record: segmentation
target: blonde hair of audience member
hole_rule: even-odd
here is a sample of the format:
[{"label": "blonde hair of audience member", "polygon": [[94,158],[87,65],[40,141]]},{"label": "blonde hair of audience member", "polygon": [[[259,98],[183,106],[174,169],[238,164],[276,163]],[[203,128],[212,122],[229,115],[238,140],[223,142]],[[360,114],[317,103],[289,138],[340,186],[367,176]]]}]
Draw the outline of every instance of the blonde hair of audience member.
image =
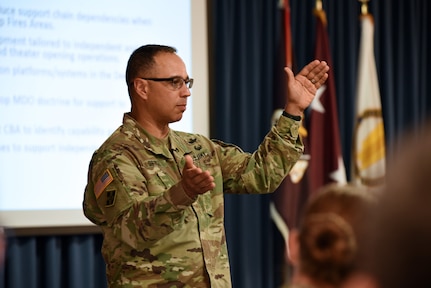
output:
[{"label": "blonde hair of audience member", "polygon": [[321,189],[308,203],[304,210],[298,230],[292,230],[289,239],[290,259],[294,267],[291,287],[338,287],[354,269],[358,250],[358,243],[356,237],[359,227],[359,222],[363,215],[363,211],[374,202],[374,198],[365,189],[349,185],[329,184]]},{"label": "blonde hair of audience member", "polygon": [[360,288],[365,287],[365,281],[374,282],[375,287],[386,288],[431,287],[430,267],[431,251],[431,155],[431,122],[429,122],[421,135],[412,131],[401,136],[402,142],[399,147],[406,147],[388,161],[390,167],[387,174],[386,185],[383,190],[377,207],[369,212],[364,220],[367,228],[363,234],[365,246],[364,254],[361,258],[361,264],[359,272],[345,287],[354,288]]}]

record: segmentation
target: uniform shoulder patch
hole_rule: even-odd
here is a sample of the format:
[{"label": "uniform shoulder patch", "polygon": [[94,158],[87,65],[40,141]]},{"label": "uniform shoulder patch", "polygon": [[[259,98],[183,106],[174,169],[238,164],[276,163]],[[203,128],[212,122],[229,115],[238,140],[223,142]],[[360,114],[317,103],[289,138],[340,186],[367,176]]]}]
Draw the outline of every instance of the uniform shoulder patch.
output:
[{"label": "uniform shoulder patch", "polygon": [[116,190],[110,190],[106,191],[106,207],[110,207],[114,205],[115,204],[116,194]]},{"label": "uniform shoulder patch", "polygon": [[113,180],[113,179],[112,175],[108,169],[102,174],[102,175],[97,182],[94,187],[94,193],[97,199],[98,199],[104,190]]}]

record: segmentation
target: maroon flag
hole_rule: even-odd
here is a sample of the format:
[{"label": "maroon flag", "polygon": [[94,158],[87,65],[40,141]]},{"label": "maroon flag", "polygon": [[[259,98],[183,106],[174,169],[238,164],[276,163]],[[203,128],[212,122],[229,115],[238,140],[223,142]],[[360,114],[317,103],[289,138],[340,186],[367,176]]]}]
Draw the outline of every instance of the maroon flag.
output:
[{"label": "maroon flag", "polygon": [[[332,69],[327,73],[329,74],[327,82],[319,88],[313,101],[309,108],[308,131],[309,150],[311,157],[309,163],[308,173],[309,181],[309,196],[322,186],[331,182],[346,183],[346,173],[342,153],[339,130],[334,74]],[[327,27],[327,23],[325,11],[320,7],[316,7],[314,13],[316,20],[315,59],[326,61],[331,68],[332,64]]]},{"label": "maroon flag", "polygon": [[[272,219],[281,233],[285,241],[284,275],[288,275],[291,266],[288,261],[288,237],[289,229],[296,228],[305,203],[312,193],[323,185],[332,182],[346,183],[346,174],[341,151],[335,90],[334,75],[330,69],[328,81],[319,89],[313,102],[307,112],[303,124],[308,123],[307,128],[301,125],[300,134],[305,147],[304,154],[274,194],[270,209]],[[326,27],[326,15],[322,8],[315,10],[316,26],[315,58],[326,61],[332,68],[332,61],[330,56],[329,43]],[[293,65],[289,2],[285,0],[284,5],[284,46],[280,54],[284,57],[280,62],[292,68]],[[286,76],[281,66],[277,68],[284,73],[276,72],[277,77],[275,85],[280,88],[274,97],[274,107],[279,109],[274,112],[273,122],[279,117],[285,102],[286,84]],[[288,283],[289,279],[284,276],[284,284]]]}]

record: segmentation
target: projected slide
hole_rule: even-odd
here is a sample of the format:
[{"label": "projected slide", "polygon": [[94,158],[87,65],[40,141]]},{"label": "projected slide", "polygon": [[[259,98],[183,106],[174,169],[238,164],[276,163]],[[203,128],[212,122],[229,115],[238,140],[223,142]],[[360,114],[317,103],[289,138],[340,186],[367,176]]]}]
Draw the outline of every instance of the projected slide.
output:
[{"label": "projected slide", "polygon": [[[191,78],[191,38],[190,1],[167,0],[103,1],[99,0],[85,1],[33,1],[7,0],[0,2],[0,196],[0,211],[24,210],[81,209],[83,193],[86,182],[88,164],[94,150],[121,124],[123,114],[131,109],[124,77],[127,60],[133,50],[142,45],[152,43],[174,45],[186,63]],[[184,131],[192,132],[192,102],[182,121],[171,127]]]}]

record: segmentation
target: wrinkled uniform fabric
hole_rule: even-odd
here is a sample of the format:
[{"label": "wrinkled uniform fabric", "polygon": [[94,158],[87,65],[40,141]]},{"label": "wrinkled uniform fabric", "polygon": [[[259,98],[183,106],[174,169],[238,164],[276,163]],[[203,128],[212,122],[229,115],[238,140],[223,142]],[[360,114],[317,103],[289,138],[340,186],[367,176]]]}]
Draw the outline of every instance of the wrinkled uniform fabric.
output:
[{"label": "wrinkled uniform fabric", "polygon": [[[224,202],[223,193],[248,194],[260,194],[273,192],[278,186],[302,153],[303,146],[298,134],[299,122],[282,116],[253,154],[244,152],[236,146],[209,139],[201,135],[180,132],[171,130],[167,139],[160,140],[147,133],[129,114],[124,114],[123,125],[116,130],[94,154],[89,165],[88,182],[85,190],[83,208],[87,218],[101,227],[104,237],[102,252],[106,265],[106,270],[109,287],[231,287],[231,278],[224,226]],[[196,166],[209,171],[214,178],[216,187],[212,190],[193,199],[187,196],[180,183],[185,154],[191,155]]]}]

